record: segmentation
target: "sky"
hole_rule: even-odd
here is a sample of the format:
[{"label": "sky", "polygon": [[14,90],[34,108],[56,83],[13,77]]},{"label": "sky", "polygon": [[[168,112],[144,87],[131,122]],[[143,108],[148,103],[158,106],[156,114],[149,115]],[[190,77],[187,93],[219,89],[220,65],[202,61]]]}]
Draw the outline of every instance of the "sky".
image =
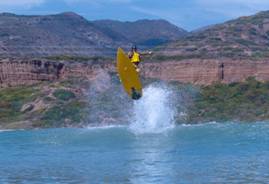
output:
[{"label": "sky", "polygon": [[210,25],[219,23],[242,16],[252,15],[260,11],[269,10],[269,0],[0,0],[0,12],[8,12],[17,14],[34,15],[39,15],[54,14],[71,11],[79,14],[89,20],[110,19],[125,21],[132,21],[140,19],[165,19],[176,25],[189,31],[204,27]]}]

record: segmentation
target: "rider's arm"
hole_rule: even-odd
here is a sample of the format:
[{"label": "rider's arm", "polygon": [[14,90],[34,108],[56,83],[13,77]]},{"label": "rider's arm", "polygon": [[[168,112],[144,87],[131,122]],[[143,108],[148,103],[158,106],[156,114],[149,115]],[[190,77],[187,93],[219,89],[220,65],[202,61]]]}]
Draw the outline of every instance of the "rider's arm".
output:
[{"label": "rider's arm", "polygon": [[143,51],[145,52],[141,52],[140,55],[143,56],[148,55],[152,55],[153,54],[152,51]]},{"label": "rider's arm", "polygon": [[133,55],[133,53],[132,52],[128,52],[128,56],[130,60],[131,59]]}]

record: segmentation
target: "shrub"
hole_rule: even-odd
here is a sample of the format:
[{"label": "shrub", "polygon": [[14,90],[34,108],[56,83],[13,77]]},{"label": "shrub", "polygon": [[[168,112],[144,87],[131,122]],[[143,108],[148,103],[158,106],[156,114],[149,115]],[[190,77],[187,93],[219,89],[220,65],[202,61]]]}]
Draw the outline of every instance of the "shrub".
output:
[{"label": "shrub", "polygon": [[73,101],[64,105],[58,105],[51,108],[46,111],[43,116],[41,120],[45,122],[45,126],[51,127],[52,126],[59,127],[66,123],[66,121],[69,121],[73,123],[79,123],[83,120],[85,115],[84,110],[85,104],[81,102],[77,101]]},{"label": "shrub", "polygon": [[225,121],[234,120],[247,121],[264,120],[265,117],[269,118],[269,87],[268,83],[263,83],[258,81],[251,77],[246,80],[246,81],[241,83],[223,84],[220,83],[205,87],[202,87],[199,94],[194,101],[194,105],[190,110],[190,121]]},{"label": "shrub", "polygon": [[0,121],[10,121],[17,120],[24,113],[20,112],[20,111],[23,104],[33,100],[37,95],[39,91],[31,87],[17,87],[15,88],[7,88],[0,90]]},{"label": "shrub", "polygon": [[67,101],[71,99],[75,98],[75,94],[73,92],[66,90],[62,89],[58,89],[54,91],[53,96],[54,96],[58,99],[63,101]]}]

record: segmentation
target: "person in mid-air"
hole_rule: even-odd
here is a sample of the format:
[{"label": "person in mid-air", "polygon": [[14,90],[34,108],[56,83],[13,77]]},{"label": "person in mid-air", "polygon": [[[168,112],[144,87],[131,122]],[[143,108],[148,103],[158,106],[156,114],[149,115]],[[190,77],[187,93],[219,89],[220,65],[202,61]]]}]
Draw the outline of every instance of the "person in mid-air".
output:
[{"label": "person in mid-air", "polygon": [[135,66],[136,67],[136,71],[138,72],[140,71],[139,66],[139,65],[141,61],[141,56],[139,52],[137,51],[137,47],[135,46],[133,46],[131,50],[132,51],[128,53],[128,55],[131,61]]}]

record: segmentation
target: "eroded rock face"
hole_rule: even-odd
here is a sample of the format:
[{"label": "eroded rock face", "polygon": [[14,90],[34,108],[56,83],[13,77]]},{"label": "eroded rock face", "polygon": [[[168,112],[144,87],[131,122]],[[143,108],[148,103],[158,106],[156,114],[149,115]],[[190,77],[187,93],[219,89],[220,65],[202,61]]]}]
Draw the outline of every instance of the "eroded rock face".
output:
[{"label": "eroded rock face", "polygon": [[144,76],[150,78],[156,78],[169,81],[176,81],[186,83],[190,83],[200,85],[209,85],[216,82],[229,83],[235,82],[239,82],[243,81],[249,77],[254,77],[260,81],[269,81],[269,60],[256,61],[246,60],[207,60],[191,59],[193,60],[173,61],[158,63],[145,63],[142,71]]},{"label": "eroded rock face", "polygon": [[64,69],[64,65],[63,63],[47,61],[35,60],[16,60],[9,59],[5,60],[0,60],[0,87],[5,87],[23,85],[29,85],[37,83],[43,81],[52,81],[60,78]]},{"label": "eroded rock face", "polygon": [[219,80],[219,71],[218,67],[219,63],[218,61],[194,60],[187,60],[185,61],[173,61],[157,63],[145,63],[143,69],[142,68],[143,74],[144,76],[150,78],[155,78],[164,80],[169,81],[176,81],[184,83],[200,84],[210,84],[214,82]]},{"label": "eroded rock face", "polygon": [[[169,81],[176,81],[184,83],[190,83],[200,85],[209,85],[216,82],[230,83],[243,81],[247,78],[252,76],[261,81],[269,81],[269,60],[256,61],[246,60],[210,60],[190,59],[192,60],[174,61],[170,61],[154,63],[155,62],[146,63],[146,62],[141,65],[142,70],[141,75],[147,78],[158,79]],[[104,62],[102,63],[98,62],[78,63],[62,62],[39,60],[0,60],[0,87],[16,86],[21,85],[29,85],[44,81],[54,81],[63,79],[69,77],[85,77],[89,80],[94,80],[100,71],[105,71],[109,73],[116,73],[115,63]]]}]

